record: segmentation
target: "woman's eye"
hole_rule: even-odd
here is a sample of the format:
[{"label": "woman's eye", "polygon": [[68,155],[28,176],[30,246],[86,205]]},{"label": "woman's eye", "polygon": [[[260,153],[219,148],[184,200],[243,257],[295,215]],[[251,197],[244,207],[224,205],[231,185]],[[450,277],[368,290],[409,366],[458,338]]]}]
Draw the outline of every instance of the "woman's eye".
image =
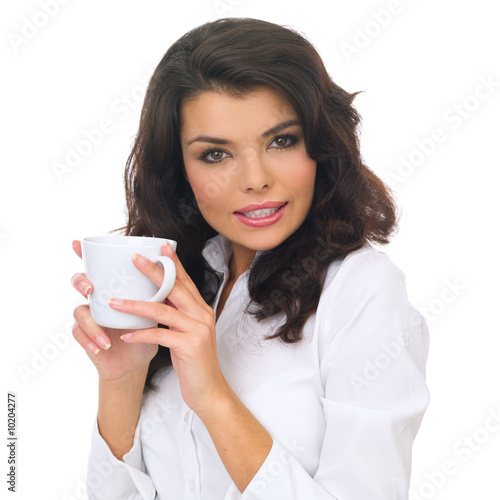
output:
[{"label": "woman's eye", "polygon": [[200,159],[206,163],[217,163],[228,156],[229,156],[225,151],[213,149],[205,152],[200,156]]},{"label": "woman's eye", "polygon": [[208,158],[211,160],[217,161],[222,159],[224,154],[222,151],[213,151],[208,154]]},{"label": "woman's eye", "polygon": [[271,144],[271,145],[275,144],[278,149],[285,149],[294,145],[297,141],[297,140],[294,136],[288,135],[282,135],[284,136],[279,136],[274,139]]}]

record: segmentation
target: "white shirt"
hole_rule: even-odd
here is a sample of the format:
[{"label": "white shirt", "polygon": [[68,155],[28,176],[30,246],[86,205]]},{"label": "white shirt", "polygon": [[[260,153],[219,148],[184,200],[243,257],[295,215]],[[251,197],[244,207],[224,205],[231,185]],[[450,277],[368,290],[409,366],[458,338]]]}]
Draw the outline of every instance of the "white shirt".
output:
[{"label": "white shirt", "polygon": [[[173,369],[160,371],[154,382],[161,385],[158,392],[144,395],[133,446],[122,462],[115,458],[100,435],[95,419],[87,481],[89,500],[251,500],[404,500],[408,498],[412,445],[429,401],[425,372],[428,349],[428,329],[422,316],[407,300],[404,275],[385,254],[369,244],[330,265],[317,310],[304,325],[302,341],[289,345],[264,338],[275,330],[283,317],[257,322],[255,317],[244,312],[249,300],[247,284],[248,271],[239,277],[216,324],[219,362],[225,378],[240,399],[272,436],[274,446],[243,494],[239,492],[222,464],[209,434],[201,421],[182,400],[177,375]],[[215,309],[227,279],[231,245],[224,236],[218,235],[207,242],[203,254],[211,266],[225,277],[214,302]]]}]

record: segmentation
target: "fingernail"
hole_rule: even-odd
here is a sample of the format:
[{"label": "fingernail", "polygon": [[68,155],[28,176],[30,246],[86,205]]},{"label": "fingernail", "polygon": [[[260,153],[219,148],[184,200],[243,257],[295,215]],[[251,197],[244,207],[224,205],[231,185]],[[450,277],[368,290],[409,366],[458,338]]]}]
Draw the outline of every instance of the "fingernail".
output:
[{"label": "fingernail", "polygon": [[124,304],[124,300],[115,298],[109,298],[108,301],[110,305],[110,306],[119,307],[123,305]]},{"label": "fingernail", "polygon": [[107,350],[111,347],[111,345],[106,337],[102,336],[98,336],[95,340],[98,345],[104,349]]},{"label": "fingernail", "polygon": [[170,256],[174,255],[174,253],[173,249],[169,243],[167,242],[169,241],[165,241],[163,245],[163,246],[166,250],[167,255],[171,255]]},{"label": "fingernail", "polygon": [[120,336],[120,339],[124,340],[128,340],[129,339],[132,337],[132,334],[130,333],[126,334],[124,334]]},{"label": "fingernail", "polygon": [[85,282],[81,282],[78,287],[82,294],[87,295],[91,289],[92,287],[89,283]]},{"label": "fingernail", "polygon": [[134,262],[139,263],[137,264],[143,265],[147,263],[148,261],[146,258],[136,253],[134,253],[133,258]]},{"label": "fingernail", "polygon": [[101,350],[93,343],[88,343],[85,348],[88,352],[96,355]]}]

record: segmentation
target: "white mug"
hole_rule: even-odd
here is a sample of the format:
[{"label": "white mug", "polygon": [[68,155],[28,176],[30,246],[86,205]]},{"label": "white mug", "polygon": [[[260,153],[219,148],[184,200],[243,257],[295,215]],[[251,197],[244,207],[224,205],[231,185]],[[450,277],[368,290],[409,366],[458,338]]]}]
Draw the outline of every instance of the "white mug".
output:
[{"label": "white mug", "polygon": [[[161,248],[166,240],[176,251],[177,242],[159,238],[136,236],[109,236],[85,237],[82,242],[82,255],[86,276],[93,285],[93,291],[88,297],[91,316],[96,323],[103,327],[122,329],[140,329],[154,327],[159,324],[151,319],[115,310],[109,306],[108,299],[112,297],[131,300],[154,302],[163,302],[174,286],[176,275],[175,265],[169,257],[161,255]],[[160,289],[136,268],[132,259],[135,253],[140,254],[155,263],[159,263],[164,268],[164,278]]]}]

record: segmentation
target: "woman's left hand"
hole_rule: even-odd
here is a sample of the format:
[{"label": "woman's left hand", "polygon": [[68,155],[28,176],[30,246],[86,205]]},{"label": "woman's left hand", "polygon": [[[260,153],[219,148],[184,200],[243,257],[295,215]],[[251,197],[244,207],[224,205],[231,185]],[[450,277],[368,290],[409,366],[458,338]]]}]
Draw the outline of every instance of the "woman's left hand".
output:
[{"label": "woman's left hand", "polygon": [[[165,303],[157,303],[118,299],[110,299],[110,306],[116,310],[152,319],[161,324],[169,326],[169,329],[153,328],[138,330],[122,336],[122,340],[128,343],[149,343],[169,347],[173,366],[179,378],[182,396],[187,405],[200,416],[205,410],[209,411],[211,407],[229,394],[228,385],[220,369],[218,360],[215,327],[215,312],[203,299],[194,283],[184,269],[173,249],[167,243],[162,250],[162,254],[172,258],[176,268],[176,282]],[[141,271],[149,269],[154,282],[162,283],[163,270],[154,263],[143,257],[143,263],[140,258],[135,260],[136,265]]]}]

